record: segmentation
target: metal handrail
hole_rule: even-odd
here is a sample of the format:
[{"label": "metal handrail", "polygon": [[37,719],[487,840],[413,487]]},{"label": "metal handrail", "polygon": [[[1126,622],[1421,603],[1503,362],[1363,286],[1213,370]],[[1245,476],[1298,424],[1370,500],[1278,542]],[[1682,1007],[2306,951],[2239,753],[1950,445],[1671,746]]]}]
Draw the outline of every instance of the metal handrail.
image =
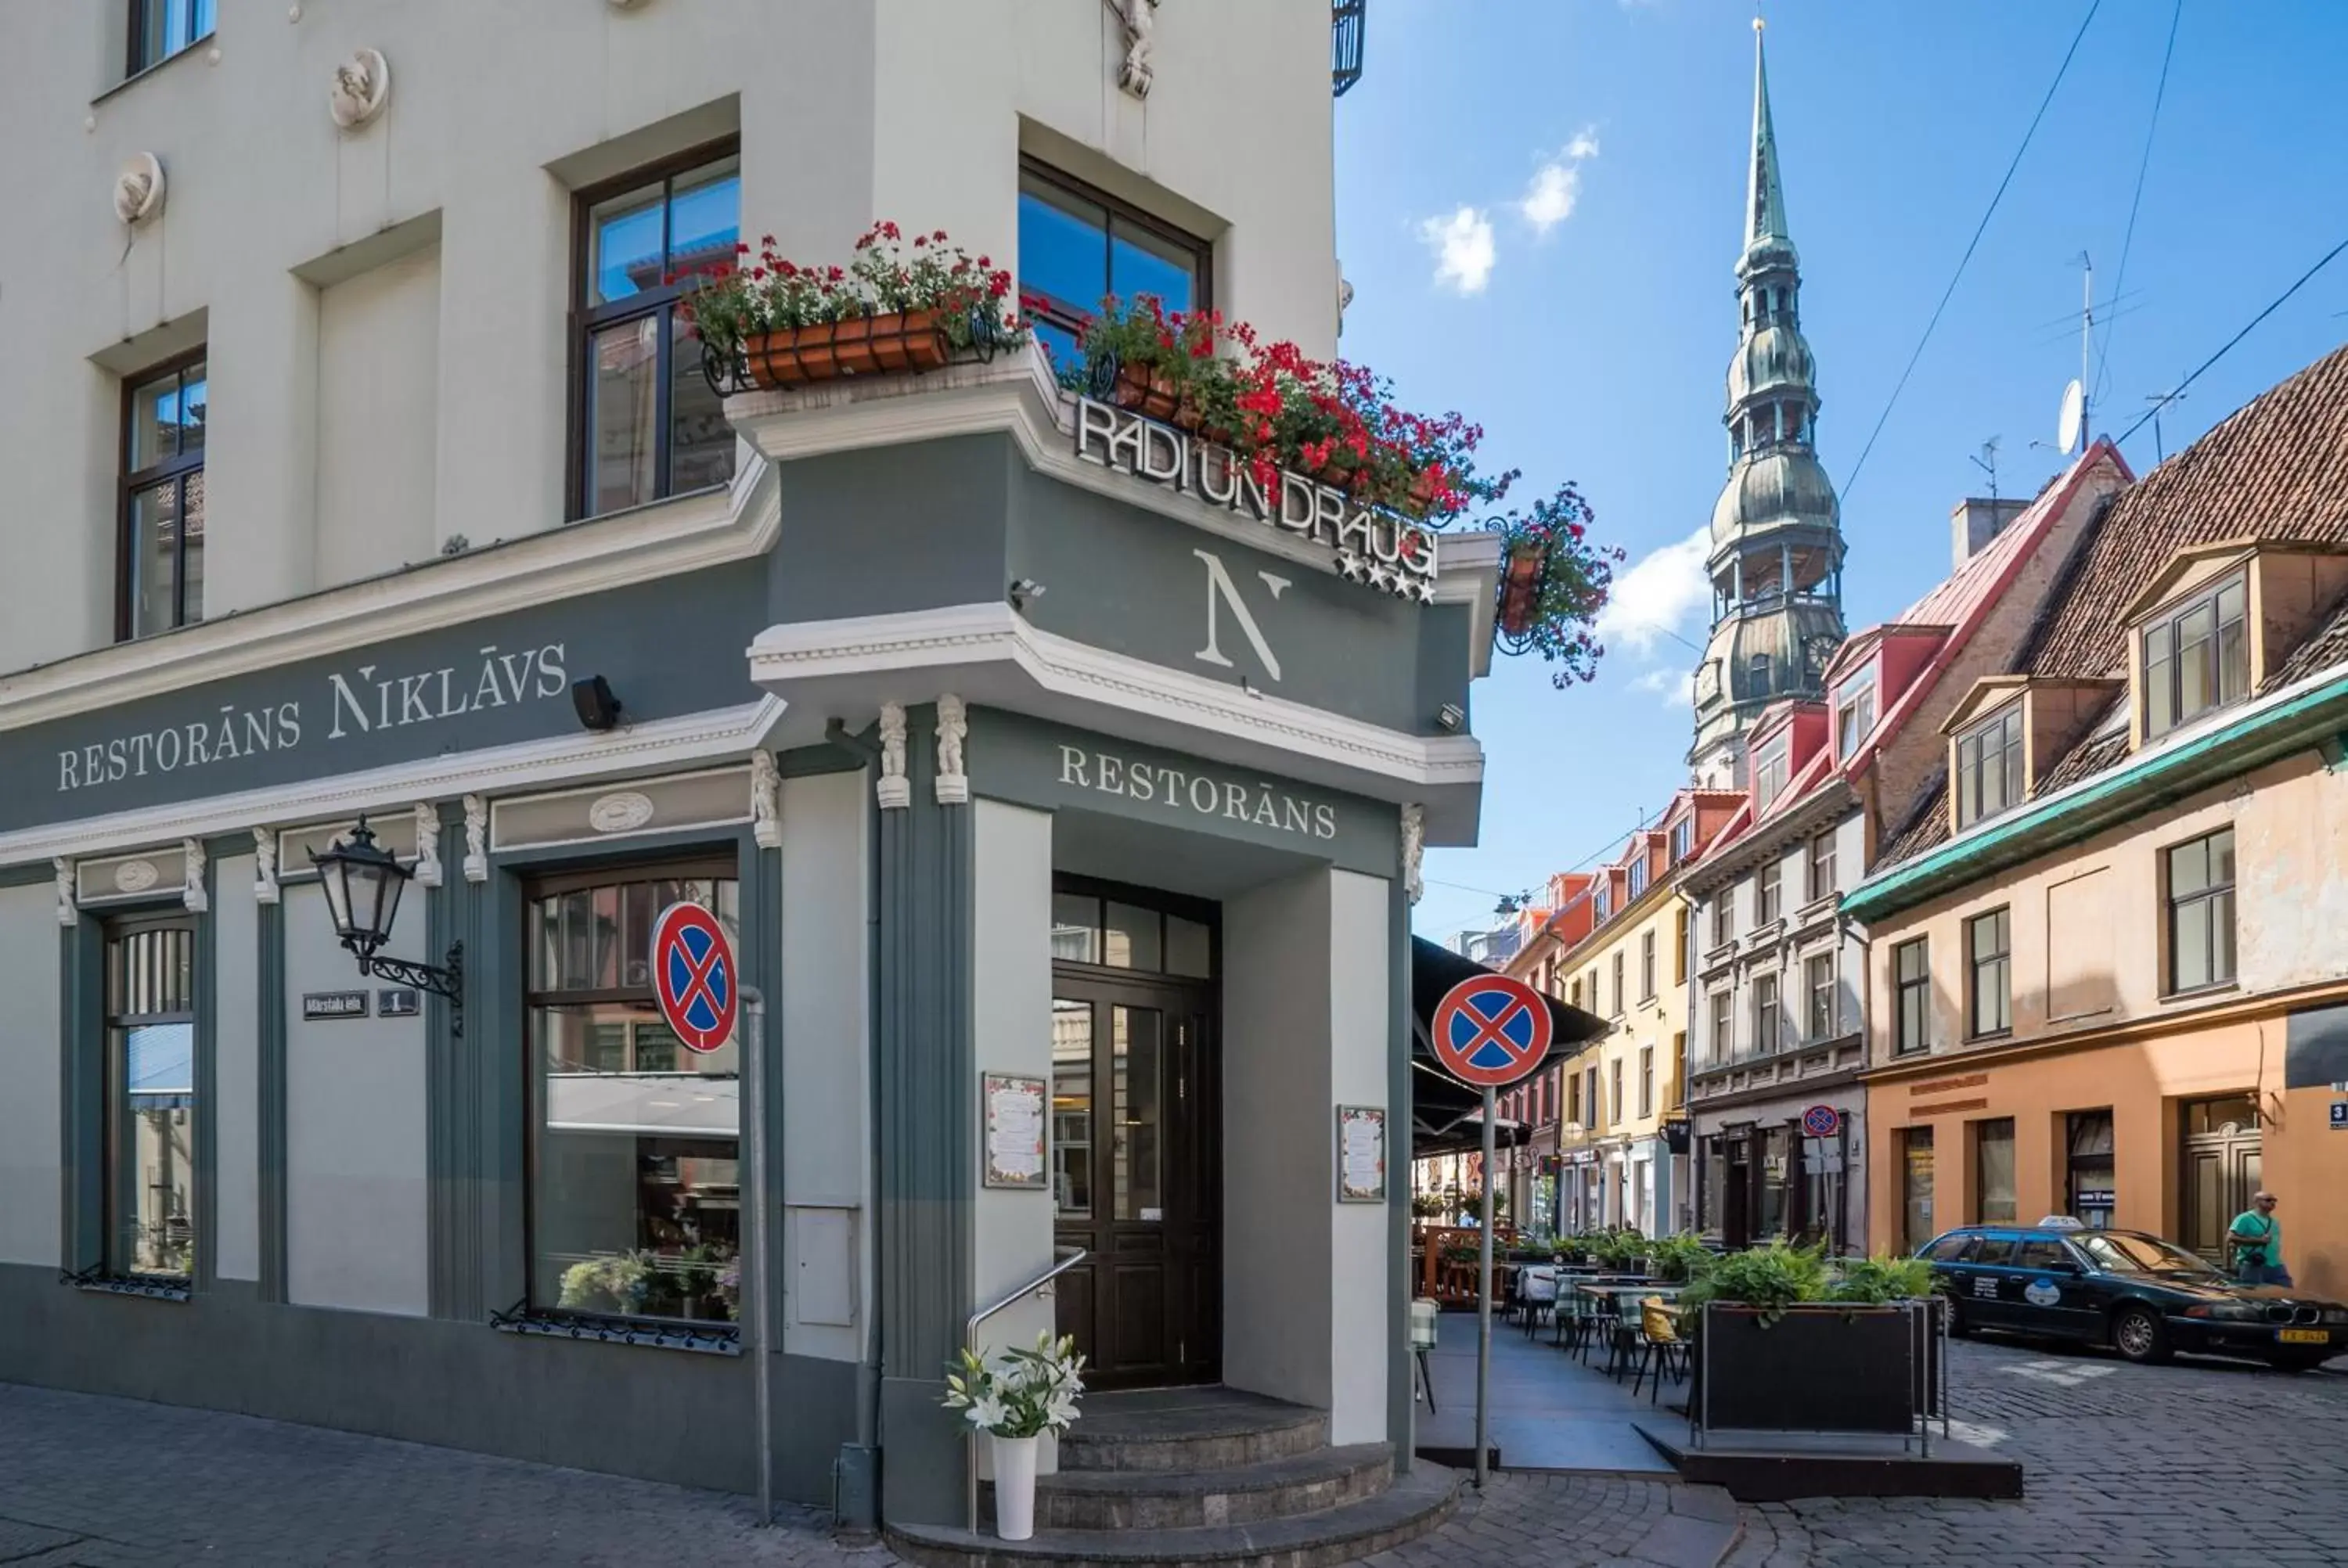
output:
[{"label": "metal handrail", "polygon": [[[1086,1248],[1073,1246],[1056,1246],[1056,1263],[1048,1269],[988,1306],[973,1311],[966,1320],[963,1346],[974,1350],[977,1328],[983,1322],[1045,1286],[1089,1255]],[[966,1509],[966,1529],[974,1535],[978,1527],[978,1461],[976,1428],[971,1428],[965,1434]]]}]

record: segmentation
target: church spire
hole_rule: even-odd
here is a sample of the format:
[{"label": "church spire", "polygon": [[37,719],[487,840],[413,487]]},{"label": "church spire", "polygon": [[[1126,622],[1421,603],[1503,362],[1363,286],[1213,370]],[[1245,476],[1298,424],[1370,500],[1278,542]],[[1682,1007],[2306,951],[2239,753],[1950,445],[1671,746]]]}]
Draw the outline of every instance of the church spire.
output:
[{"label": "church spire", "polygon": [[1756,52],[1752,170],[1745,234],[1746,255],[1749,262],[1756,251],[1781,246],[1790,256],[1793,249],[1787,222],[1776,146],[1766,84],[1763,22],[1757,15],[1753,22]]}]

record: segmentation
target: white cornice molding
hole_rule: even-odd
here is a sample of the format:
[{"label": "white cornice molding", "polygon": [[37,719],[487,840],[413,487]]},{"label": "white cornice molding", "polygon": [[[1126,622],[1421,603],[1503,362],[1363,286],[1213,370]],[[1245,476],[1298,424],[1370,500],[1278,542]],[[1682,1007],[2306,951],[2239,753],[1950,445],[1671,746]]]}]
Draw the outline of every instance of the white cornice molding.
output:
[{"label": "white cornice molding", "polygon": [[633,510],[558,528],[390,574],[0,677],[0,732],[541,604],[764,555],[780,536],[778,487],[769,464],[752,458],[726,489],[699,492]]},{"label": "white cornice molding", "polygon": [[[1485,771],[1482,746],[1472,735],[1415,736],[1083,643],[1036,629],[1004,603],[978,603],[932,610],[776,625],[759,636],[748,651],[752,681],[778,695],[817,685],[879,701],[922,701],[947,685],[971,701],[1102,726],[1119,715],[1136,716],[1174,732],[1197,753],[1245,765],[1258,765],[1402,804],[1426,800],[1431,842],[1458,842],[1458,794],[1478,792]],[[1036,692],[1057,702],[1022,702]],[[1433,826],[1439,817],[1451,831],[1438,835]],[[998,679],[987,684],[983,672],[991,665]]]},{"label": "white cornice molding", "polygon": [[414,808],[415,803],[476,794],[489,796],[586,780],[611,780],[626,774],[664,772],[695,764],[735,760],[759,746],[779,721],[787,704],[771,695],[747,704],[633,725],[604,733],[570,733],[538,741],[433,756],[363,771],[0,834],[0,865],[97,855],[245,830],[260,825],[304,823]]}]

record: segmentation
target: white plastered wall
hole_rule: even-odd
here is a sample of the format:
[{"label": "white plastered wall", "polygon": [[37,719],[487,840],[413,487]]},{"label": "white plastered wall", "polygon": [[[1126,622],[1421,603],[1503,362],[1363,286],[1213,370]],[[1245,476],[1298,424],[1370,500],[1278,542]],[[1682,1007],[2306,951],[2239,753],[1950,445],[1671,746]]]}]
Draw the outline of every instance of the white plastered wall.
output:
[{"label": "white plastered wall", "polygon": [[[352,957],[336,943],[319,887],[311,881],[283,889],[286,1032],[286,1232],[288,1295],[295,1304],[417,1315],[428,1313],[428,1243],[427,1084],[423,1019],[369,1018],[304,1022],[303,993],[377,989],[380,983],[360,978]],[[420,897],[403,900],[387,955],[422,962],[425,915]]]},{"label": "white plastered wall", "polygon": [[46,883],[0,889],[0,1075],[8,1091],[0,1096],[0,1263],[56,1266],[60,1264],[61,1069],[58,964],[61,948],[53,886]]},{"label": "white plastered wall", "polygon": [[[1051,958],[1052,816],[1047,813],[985,799],[969,806],[973,817],[973,1022],[976,1071],[1012,1073],[1050,1081],[1051,1071]],[[992,1189],[980,1185],[974,1207],[974,1296],[989,1303],[1047,1268],[1055,1257],[1055,1209],[1050,1190]],[[981,1335],[992,1346],[1028,1344],[1055,1325],[1055,1302],[1037,1295],[991,1318]],[[984,1112],[977,1081],[968,1091],[977,1122],[973,1136],[983,1139]]]},{"label": "white plastered wall", "polygon": [[781,790],[783,901],[780,1013],[782,1070],[785,1306],[782,1330],[787,1353],[856,1361],[861,1354],[864,1317],[872,1298],[870,1210],[870,958],[867,775],[862,770],[784,780]]},{"label": "white plastered wall", "polygon": [[214,1125],[217,1145],[214,1156],[217,1274],[223,1279],[253,1281],[260,1278],[258,917],[252,857],[226,857],[215,863],[211,908],[214,967]]},{"label": "white plastered wall", "polygon": [[433,559],[438,549],[433,528],[437,436],[431,414],[438,382],[440,247],[436,243],[326,287],[320,292],[316,487],[317,579],[323,585],[352,581]]}]

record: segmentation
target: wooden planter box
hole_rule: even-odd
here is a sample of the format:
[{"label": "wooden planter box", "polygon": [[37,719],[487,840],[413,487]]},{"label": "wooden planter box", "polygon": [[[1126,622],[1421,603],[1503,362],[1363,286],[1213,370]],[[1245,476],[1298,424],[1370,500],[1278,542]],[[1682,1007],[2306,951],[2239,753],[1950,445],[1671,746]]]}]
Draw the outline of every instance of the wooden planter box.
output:
[{"label": "wooden planter box", "polygon": [[[1119,364],[1110,400],[1117,406],[1162,421],[1174,417],[1182,406],[1172,380],[1146,367]],[[1191,427],[1199,424],[1195,413],[1191,419]]]},{"label": "wooden planter box", "polygon": [[1912,1431],[1929,1378],[1921,1325],[1929,1316],[1912,1307],[1797,1306],[1766,1328],[1759,1309],[1715,1303],[1705,1306],[1698,1332],[1695,1380],[1691,1389],[1689,1413],[1699,1429],[1867,1433],[1904,1436]]},{"label": "wooden planter box", "polygon": [[774,390],[859,374],[926,371],[944,366],[948,359],[948,343],[941,320],[933,311],[916,311],[862,317],[752,336],[743,343],[748,380],[762,389]]}]

